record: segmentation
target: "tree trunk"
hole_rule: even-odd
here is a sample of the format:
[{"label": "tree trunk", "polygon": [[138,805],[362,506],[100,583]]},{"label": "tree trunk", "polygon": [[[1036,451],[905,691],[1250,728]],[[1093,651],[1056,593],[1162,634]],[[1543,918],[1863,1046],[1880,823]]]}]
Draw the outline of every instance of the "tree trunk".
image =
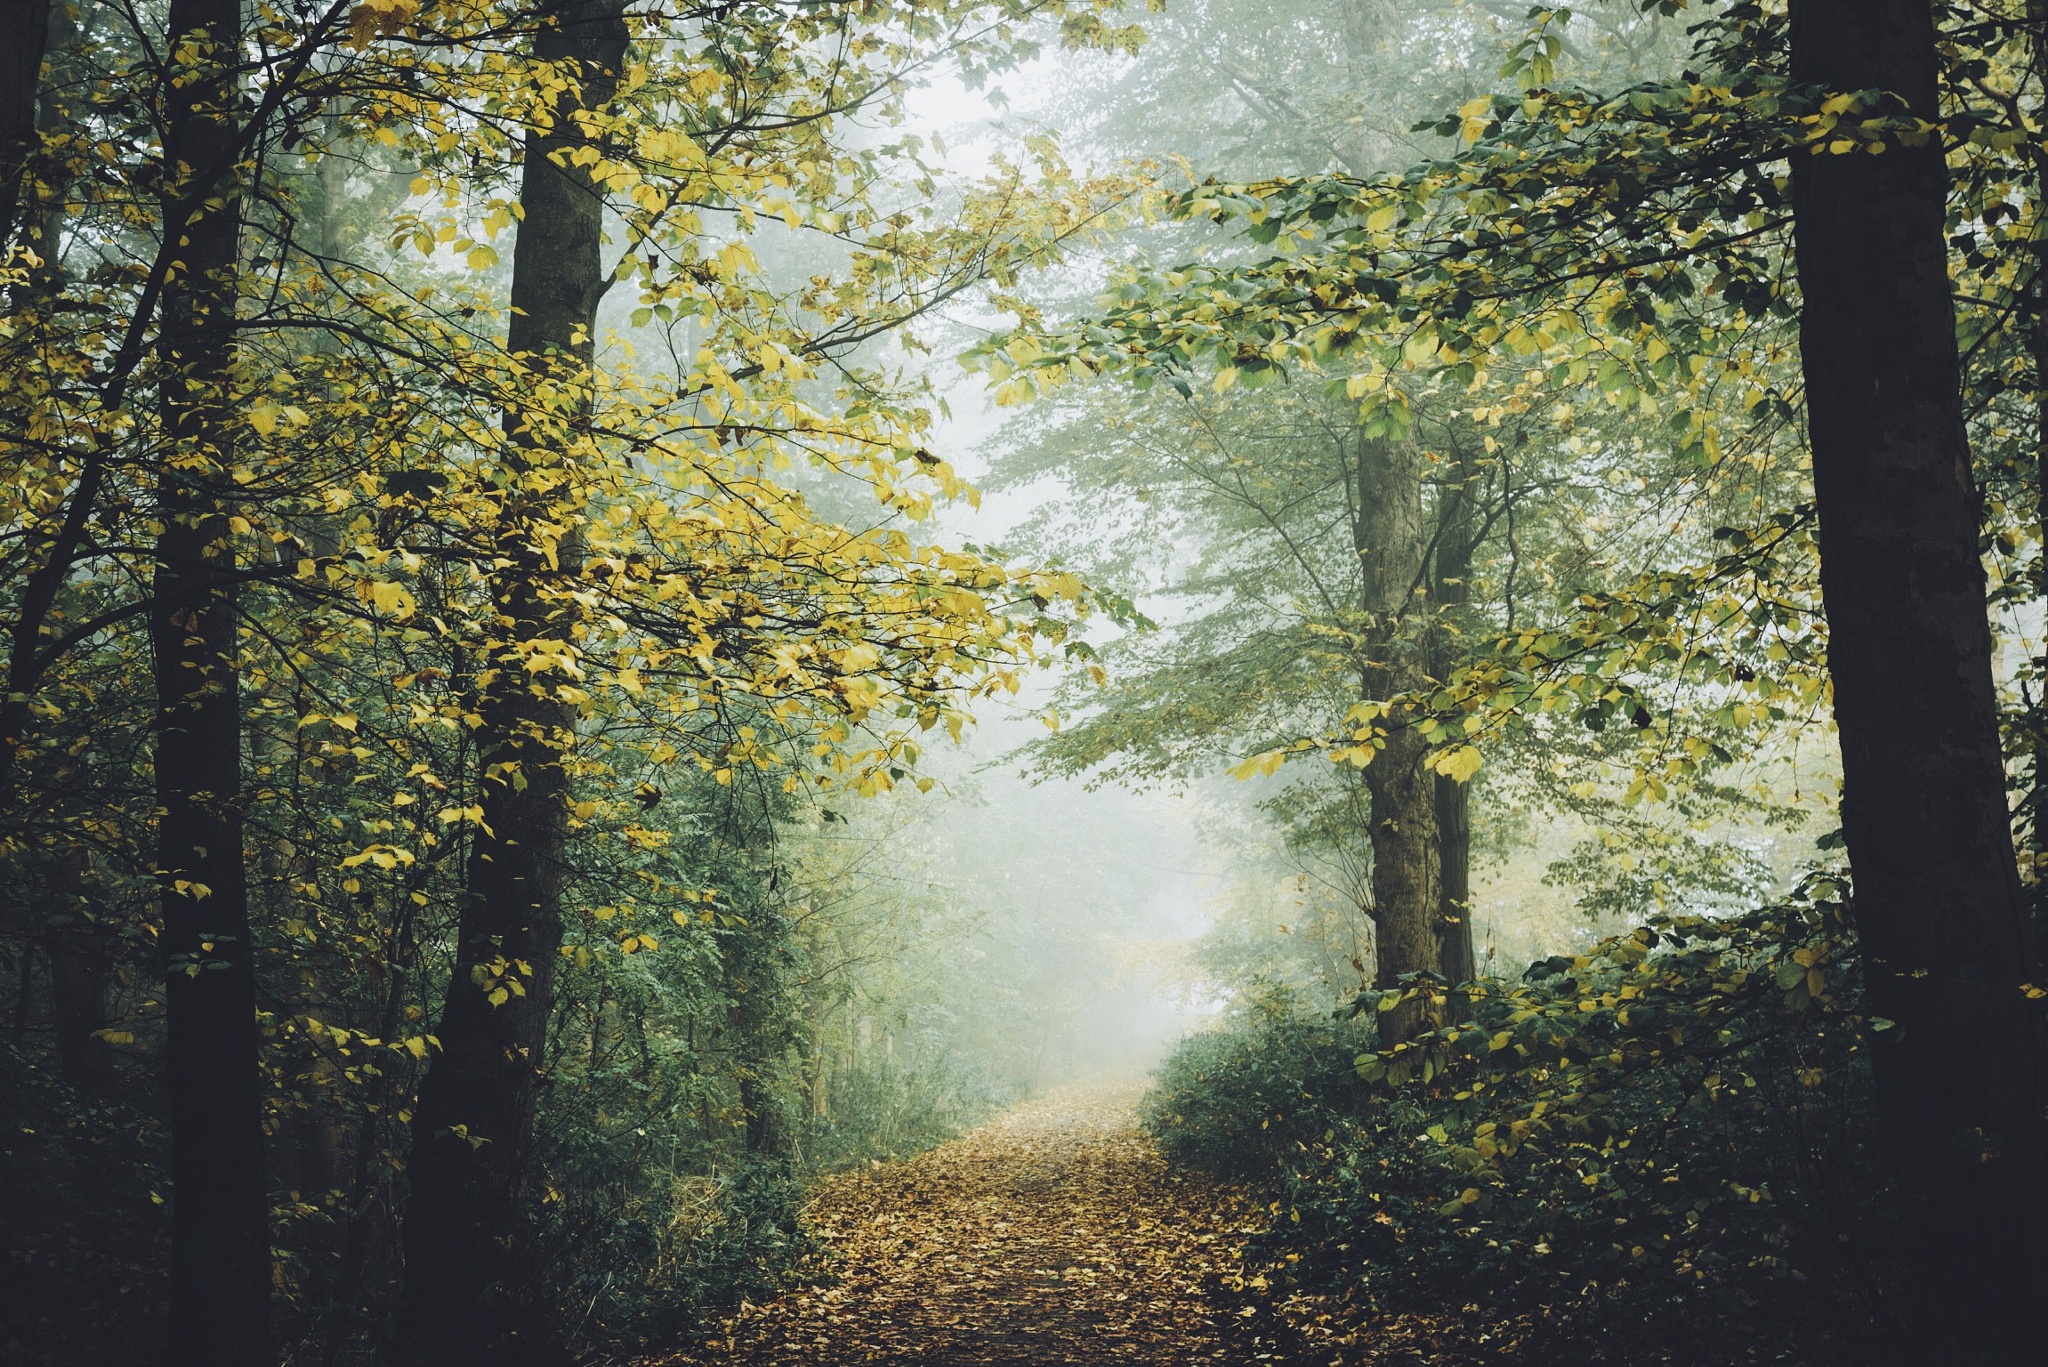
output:
[{"label": "tree trunk", "polygon": [[[1363,771],[1370,795],[1377,986],[1391,989],[1404,974],[1440,971],[1442,958],[1440,923],[1443,896],[1436,810],[1435,775],[1423,765],[1429,746],[1405,717],[1395,717],[1384,747]],[[1371,439],[1359,437],[1354,547],[1360,562],[1363,605],[1368,615],[1367,654],[1361,680],[1366,698],[1384,699],[1425,682],[1425,644],[1410,609],[1420,586],[1424,554],[1421,452],[1406,439]],[[1379,1014],[1382,1041],[1394,1044],[1434,1027],[1439,1009],[1430,1000],[1417,1000]]]},{"label": "tree trunk", "polygon": [[[1960,406],[1958,364],[1943,232],[1946,171],[1938,136],[1919,148],[1893,144],[1880,155],[1795,155],[1792,162],[1801,330],[1835,709],[1843,760],[1843,817],[1871,1010],[1896,1024],[1871,1037],[1881,1135],[1902,1194],[1922,1353],[1948,1361],[2011,1361],[2037,1330],[2033,1297],[2043,1216],[2040,1018],[2020,989],[2038,978],[2009,824],[1970,460]],[[1793,75],[1836,92],[1881,88],[1903,95],[1920,118],[1937,119],[1936,36],[1927,0],[1793,0],[1791,26]]]},{"label": "tree trunk", "polygon": [[[42,263],[17,278],[6,295],[20,327],[38,327],[31,310],[51,305],[63,282],[56,249],[63,217],[62,186],[47,184],[54,168],[37,164],[43,137],[72,123],[70,100],[81,35],[66,9],[49,4],[0,1],[0,33],[35,23],[40,12],[43,29],[22,44],[15,58],[0,58],[0,106],[4,106],[0,157],[0,261],[18,244],[33,248]],[[23,578],[8,635],[7,686],[0,694],[0,808],[9,806],[20,797],[14,786],[14,769],[22,761],[41,677],[48,664],[43,626],[66,582],[95,490],[84,477],[74,496],[76,510],[48,548],[43,565]],[[45,400],[15,395],[21,410],[9,416],[9,430],[19,437],[17,425]],[[40,80],[46,68],[51,80]]]},{"label": "tree trunk", "polygon": [[[547,567],[536,528],[561,512],[548,467],[566,472],[574,444],[587,439],[588,391],[567,413],[540,405],[505,416],[509,445],[498,545],[501,567],[494,595],[502,649],[480,677],[482,725],[476,737],[483,781],[484,822],[468,862],[455,965],[437,1032],[443,1049],[428,1067],[415,1110],[400,1317],[401,1352],[417,1363],[488,1361],[502,1366],[560,1359],[545,1294],[534,1283],[526,1184],[561,927],[570,779],[562,759],[575,725],[575,709],[526,674],[513,647],[522,642],[570,640],[566,606],[544,590]],[[614,98],[628,38],[621,0],[569,0],[548,6],[534,52],[544,60],[580,63],[581,79],[563,90],[551,129],[528,135],[520,200],[524,214],[514,253],[509,349],[556,395],[587,382],[596,311],[608,279],[601,263],[602,195],[582,170],[554,162],[587,141],[571,114],[578,109],[603,110]],[[565,543],[556,551],[561,572],[575,573],[578,549]]]},{"label": "tree trunk", "polygon": [[[1469,452],[1460,451],[1449,482],[1439,491],[1436,551],[1430,577],[1431,621],[1431,674],[1441,681],[1461,662],[1464,609],[1469,602],[1478,465]],[[1472,930],[1470,787],[1440,774],[1435,779],[1435,799],[1442,886],[1440,929],[1442,974],[1450,984],[1469,982],[1477,975]]]},{"label": "tree trunk", "polygon": [[[2037,597],[2048,602],[2048,207],[2048,144],[2037,138],[2032,142],[2033,274],[2029,339],[2034,375],[2035,423],[2035,531],[2041,547],[2034,588]],[[2048,697],[2038,692],[2029,713],[2031,788],[2026,810],[2028,838],[2022,867],[2030,895],[2031,933],[2038,953],[2048,932]],[[2032,64],[2038,102],[2032,114],[2037,121],[2048,116],[2048,0],[2030,0],[2028,7]],[[2048,651],[2036,659],[2035,689],[2048,689]]]},{"label": "tree trunk", "polygon": [[80,885],[80,894],[72,897],[75,909],[47,932],[44,948],[49,967],[53,1025],[60,1073],[72,1088],[88,1095],[104,1095],[115,1083],[114,1059],[111,1047],[98,1033],[109,1025],[108,996],[114,974],[113,939],[108,926],[94,915]]},{"label": "tree trunk", "polygon": [[234,137],[239,0],[173,0],[167,49],[199,53],[167,95],[167,205],[192,188],[187,177],[212,171],[221,179],[182,227],[168,217],[163,229],[184,239],[181,263],[164,289],[159,344],[163,420],[168,449],[159,466],[159,536],[150,623],[158,700],[154,758],[166,989],[173,1209],[171,1361],[211,1367],[269,1367],[269,1247],[254,976],[244,866],[238,646],[238,580],[230,526],[235,415],[230,397],[240,216],[239,175],[229,165]]},{"label": "tree trunk", "polygon": [[1471,919],[1472,897],[1470,880],[1471,838],[1469,785],[1442,775],[1434,775],[1434,797],[1438,842],[1441,890],[1439,919],[1440,971],[1448,984],[1469,983],[1477,974]]},{"label": "tree trunk", "polygon": [[0,0],[0,33],[14,34],[0,60],[0,260],[14,243],[20,209],[38,139],[37,120],[39,81],[51,20],[52,0]]}]

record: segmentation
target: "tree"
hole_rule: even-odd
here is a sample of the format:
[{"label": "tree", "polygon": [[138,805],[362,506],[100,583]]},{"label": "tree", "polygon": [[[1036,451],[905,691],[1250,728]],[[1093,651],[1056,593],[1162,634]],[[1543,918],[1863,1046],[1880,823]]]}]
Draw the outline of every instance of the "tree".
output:
[{"label": "tree", "polygon": [[[1363,708],[1429,686],[1422,591],[1428,576],[1428,538],[1424,535],[1422,450],[1405,434],[1371,436],[1357,435],[1352,550],[1361,568],[1364,667],[1359,682]],[[1437,815],[1436,772],[1427,762],[1431,746],[1416,727],[1395,728],[1363,775],[1371,796],[1376,987],[1399,992],[1409,974],[1437,974],[1443,962],[1442,909],[1444,887]],[[1431,993],[1425,988],[1381,1015],[1381,1029],[1390,1044],[1404,1041],[1440,1023]]]},{"label": "tree", "polygon": [[[1512,441],[1539,443],[1510,462],[1495,417],[1472,422],[1460,388],[1403,383],[1397,396],[1414,421],[1395,430],[1345,397],[1302,420],[1304,378],[1278,384],[1248,333],[1218,362],[1213,384],[1226,396],[1075,401],[1075,438],[1045,437],[1009,458],[1013,481],[1052,470],[1093,487],[1130,490],[1160,511],[1112,534],[1096,505],[1035,530],[1034,548],[1056,548],[1130,593],[1164,588],[1154,564],[1118,564],[1095,549],[1108,538],[1200,536],[1207,545],[1182,582],[1194,619],[1168,630],[1176,646],[1113,646],[1127,686],[1069,699],[1076,711],[1101,709],[1035,749],[1062,768],[1145,751],[1175,751],[1178,777],[1194,771],[1197,735],[1223,745],[1204,759],[1258,751],[1329,703],[1324,656],[1349,655],[1353,680],[1330,725],[1353,704],[1416,691],[1463,668],[1484,624],[1512,620],[1516,560],[1590,510],[1591,462],[1560,450],[1573,433],[1530,420],[1528,400],[1515,401]],[[1415,122],[1469,96],[1497,33],[1469,8],[1292,5],[1283,24],[1264,6],[1217,2],[1176,9],[1159,24],[1139,78],[1118,69],[1055,106],[1098,144],[1133,155],[1191,154],[1203,173],[1374,177],[1403,159],[1441,150],[1441,131]],[[1404,752],[1393,764],[1366,767],[1357,784],[1299,781],[1286,801],[1302,812],[1311,792],[1327,794],[1332,818],[1362,785],[1375,799],[1350,838],[1387,849],[1358,911],[1380,924],[1380,981],[1428,970],[1461,982],[1472,976],[1470,783],[1442,772],[1404,780],[1414,732],[1397,727],[1387,744]],[[1526,607],[1532,581],[1562,600],[1595,585],[1594,551],[1572,544],[1520,582]],[[1235,261],[1246,248],[1179,217],[1145,237],[1146,259],[1199,248],[1216,261]],[[1581,69],[1626,71],[1658,46],[1655,22],[1609,16],[1632,44],[1589,41]],[[1113,410],[1115,459],[1080,457]],[[1435,875],[1405,834],[1435,829]],[[1191,705],[1147,707],[1150,685]],[[1242,673],[1256,641],[1262,665],[1256,688]],[[1314,623],[1293,639],[1276,624],[1299,616]],[[1277,220],[1246,233],[1252,243],[1270,242]],[[1155,774],[1151,755],[1118,774]],[[1386,454],[1388,441],[1406,445],[1412,460]],[[1171,687],[1159,662],[1175,655]]]},{"label": "tree", "polygon": [[[1010,619],[1008,571],[917,547],[897,529],[849,530],[826,521],[772,475],[795,447],[890,508],[922,515],[924,481],[959,490],[947,464],[912,442],[923,422],[884,381],[861,379],[843,417],[817,412],[801,397],[814,372],[972,283],[1015,269],[1008,253],[1044,251],[1074,224],[1057,200],[1043,246],[1030,246],[1037,223],[1002,210],[996,193],[965,198],[962,228],[913,235],[909,215],[877,213],[862,200],[881,183],[867,157],[844,183],[791,171],[828,161],[832,121],[897,89],[896,65],[970,42],[981,6],[930,12],[931,38],[864,45],[858,13],[828,7],[794,22],[775,6],[719,14],[706,46],[662,50],[655,21],[604,3],[543,10],[529,62],[535,108],[500,87],[500,104],[527,126],[504,357],[472,352],[471,384],[506,403],[502,434],[466,434],[488,457],[433,485],[433,498],[456,515],[472,593],[488,594],[450,692],[474,739],[480,803],[451,809],[473,830],[453,967],[415,1117],[401,1334],[405,1352],[432,1361],[481,1343],[523,1361],[556,1355],[550,1305],[538,1292],[528,1181],[572,857],[570,835],[598,804],[578,793],[602,772],[581,739],[598,720],[642,732],[657,763],[695,762],[723,786],[790,764],[830,761],[782,785],[846,783],[872,793],[907,775],[918,745],[897,729],[866,751],[852,743],[875,713],[958,729],[957,697],[1055,623]],[[765,207],[793,231],[804,223],[840,246],[891,261],[873,298],[817,274],[791,298],[749,278],[762,267],[743,239]],[[635,328],[660,315],[673,344],[710,318],[679,375],[606,381],[594,366],[600,300],[620,280],[640,286]],[[743,1072],[742,1101],[765,1148],[770,1104]],[[617,263],[602,261],[607,209],[616,204],[629,248]],[[721,244],[699,217],[739,203],[743,229]],[[1043,576],[1026,587],[1043,609],[1081,591]],[[842,45],[882,57],[877,70],[815,56]],[[411,617],[419,599],[389,581],[368,590]],[[631,28],[646,24],[652,53],[628,54]],[[742,1021],[738,1034],[773,1041],[772,1022]],[[852,219],[875,238],[839,240]]]},{"label": "tree", "polygon": [[[1462,642],[1471,628],[1468,612],[1480,532],[1479,504],[1484,492],[1479,458],[1469,444],[1460,444],[1439,496],[1434,543],[1427,586],[1431,606],[1429,674],[1438,679],[1450,678],[1460,662]],[[1434,776],[1434,811],[1440,855],[1441,909],[1438,919],[1442,977],[1451,985],[1473,981],[1477,972],[1473,926],[1471,790],[1470,783],[1440,772]]]},{"label": "tree", "polygon": [[158,708],[154,765],[159,810],[157,871],[162,897],[174,1213],[171,1344],[174,1361],[256,1367],[269,1362],[269,1205],[265,1186],[254,967],[243,849],[239,583],[233,532],[237,415],[232,402],[241,230],[239,91],[241,12],[236,0],[176,0],[168,17],[165,231],[182,249],[165,278],[161,335],[163,429],[169,450],[159,469],[160,522],[150,603]]},{"label": "tree", "polygon": [[1971,1361],[2000,1361],[2031,1333],[2027,1269],[2045,1210],[2042,1025],[2026,996],[2040,965],[2014,858],[1970,456],[1963,418],[1944,228],[1948,173],[1934,126],[1939,120],[1937,35],[1930,4],[1898,0],[1879,6],[1800,0],[1791,7],[1791,75],[1826,92],[1886,92],[1899,103],[1880,106],[1921,124],[1880,144],[1796,152],[1790,161],[1801,306],[1800,330],[1836,715],[1843,759],[1843,830],[1856,882],[1855,912],[1873,1009],[1896,1024],[1873,1039],[1881,1125],[1906,1201],[1905,1239],[1920,1276],[1918,1325],[1929,1344],[1961,1347]]},{"label": "tree", "polygon": [[36,145],[39,82],[51,20],[51,0],[10,0],[0,14],[0,26],[16,36],[0,69],[0,253],[12,248],[17,224],[16,213],[24,189],[31,189],[29,164]]},{"label": "tree", "polygon": [[534,1114],[553,1007],[552,981],[563,936],[562,903],[571,801],[565,755],[576,727],[575,705],[523,666],[523,654],[549,649],[569,659],[579,632],[568,603],[546,594],[537,582],[548,565],[572,576],[581,571],[581,533],[551,534],[560,494],[589,430],[596,313],[608,281],[601,257],[604,199],[586,167],[621,80],[629,35],[622,0],[568,0],[542,8],[533,58],[563,70],[560,93],[526,140],[520,189],[521,227],[514,254],[508,351],[552,405],[508,409],[506,456],[493,481],[500,492],[492,614],[505,634],[502,647],[480,672],[476,741],[483,786],[481,833],[470,852],[454,962],[438,1029],[441,1048],[422,1081],[414,1114],[400,1340],[406,1360],[432,1364],[481,1353],[506,1362],[542,1362],[559,1355],[544,1299],[535,1287],[527,1181]]},{"label": "tree", "polygon": [[[528,1047],[496,1178],[519,1184],[562,1150],[529,1142],[535,1106],[573,1113],[549,1081],[566,1017],[590,1007],[600,1054],[647,1032],[580,994],[603,963],[629,981],[659,953],[709,1006],[727,986],[702,960],[744,950],[716,893],[761,916],[764,953],[776,952],[773,826],[812,794],[913,784],[926,730],[961,734],[971,705],[1061,640],[1086,595],[1073,576],[999,564],[913,535],[935,500],[968,492],[930,444],[926,388],[894,336],[963,291],[1008,282],[1096,223],[1124,186],[1075,182],[1045,145],[978,184],[944,183],[918,140],[839,136],[854,110],[890,118],[910,80],[941,61],[981,74],[1029,50],[1015,24],[1057,14],[1072,42],[1129,43],[1096,5],[717,6],[612,17],[650,36],[615,72],[626,96],[588,109],[525,0],[468,9],[311,1],[248,14],[178,5],[171,17],[195,41],[165,43],[163,9],[79,11],[93,41],[42,63],[42,126],[23,156],[26,256],[7,264],[0,581],[9,674],[0,713],[4,1095],[75,1101],[78,1125],[36,1124],[35,1159],[0,1171],[9,1205],[7,1340],[88,1345],[131,1337],[157,1300],[154,1195],[175,1177],[180,1315],[220,1327],[207,1351],[258,1357],[268,1297],[281,1353],[336,1362],[390,1317],[405,1118],[424,1074],[423,1134],[481,1048]],[[679,1091],[702,1141],[660,1171],[707,1182],[742,1148],[721,1104],[699,1121],[693,1101],[742,1081],[728,1051],[759,1052],[757,1115],[780,1106],[794,1006],[771,993],[662,1070],[671,1094],[619,1092],[663,1134]],[[129,1312],[62,1317],[39,1285],[95,1286],[92,1258],[128,1259]],[[506,925],[565,950],[479,986],[465,977]],[[694,794],[770,794],[751,836],[697,832]],[[750,1250],[682,1288],[683,1319],[769,1269]],[[513,1236],[561,1237],[563,1212],[493,1209]],[[177,1115],[176,1174],[157,1162],[165,1069]],[[53,1231],[57,1219],[129,1232],[97,1249]],[[550,1330],[568,1282],[538,1289],[527,1325]],[[490,243],[526,213],[509,283]],[[553,1242],[517,1273],[591,1264]],[[430,1209],[440,1171],[426,1162],[413,1189]],[[604,287],[636,296],[598,321]],[[417,1257],[420,1280],[461,1265]],[[544,1005],[556,973],[577,989]]]}]

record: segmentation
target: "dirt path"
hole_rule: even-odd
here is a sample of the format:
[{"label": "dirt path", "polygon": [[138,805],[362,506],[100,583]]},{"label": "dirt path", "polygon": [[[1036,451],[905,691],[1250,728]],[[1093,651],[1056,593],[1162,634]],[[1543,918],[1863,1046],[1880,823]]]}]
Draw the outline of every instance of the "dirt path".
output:
[{"label": "dirt path", "polygon": [[1208,1288],[1231,1263],[1246,1215],[1239,1197],[1167,1167],[1133,1124],[1133,1107],[1143,1084],[1077,1084],[1016,1108],[980,1130],[912,1160],[846,1174],[829,1182],[813,1206],[813,1217],[838,1259],[838,1284],[790,1293],[764,1306],[743,1308],[719,1341],[666,1364],[829,1366],[869,1363],[924,1367],[997,1367],[1030,1363],[1178,1367],[1227,1359]]}]

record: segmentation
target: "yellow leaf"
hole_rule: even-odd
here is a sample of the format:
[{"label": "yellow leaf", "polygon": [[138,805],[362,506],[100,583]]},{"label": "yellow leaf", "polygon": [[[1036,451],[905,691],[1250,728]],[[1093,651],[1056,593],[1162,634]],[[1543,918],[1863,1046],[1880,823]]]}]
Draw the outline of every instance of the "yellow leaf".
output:
[{"label": "yellow leaf", "polygon": [[384,581],[373,581],[370,585],[370,596],[373,603],[379,610],[387,612],[401,620],[411,616],[415,608],[415,603],[409,592],[401,585]]},{"label": "yellow leaf", "polygon": [[1479,770],[1483,762],[1481,754],[1475,747],[1466,745],[1447,752],[1438,758],[1435,765],[1437,772],[1461,784],[1469,781]]},{"label": "yellow leaf", "polygon": [[1275,750],[1252,756],[1227,771],[1230,776],[1242,780],[1257,776],[1269,776],[1277,771],[1285,762],[1286,752],[1282,750]]}]

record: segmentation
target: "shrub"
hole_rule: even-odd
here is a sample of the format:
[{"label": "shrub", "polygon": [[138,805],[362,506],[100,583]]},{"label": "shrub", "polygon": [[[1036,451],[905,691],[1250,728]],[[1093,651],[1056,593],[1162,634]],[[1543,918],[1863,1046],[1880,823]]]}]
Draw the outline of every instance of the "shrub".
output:
[{"label": "shrub", "polygon": [[1215,1029],[1189,1037],[1161,1067],[1158,1084],[1143,1101],[1140,1118],[1169,1158],[1228,1177],[1257,1179],[1285,1170],[1309,1141],[1323,1142],[1326,1130],[1349,1124],[1362,1111],[1366,1090],[1353,1061],[1374,1039],[1368,1018],[1305,1011],[1294,991],[1266,985]]},{"label": "shrub", "polygon": [[[1715,1299],[1720,1307],[1800,1300],[1788,1294],[1808,1279],[1826,1279],[1831,1301],[1857,1320],[1880,1314],[1887,1269],[1860,1261],[1885,1210],[1872,1152],[1866,1033],[1889,1025],[1864,1018],[1842,884],[1817,878],[1786,903],[1729,918],[1665,917],[1582,955],[1543,960],[1517,981],[1481,982],[1448,994],[1443,1029],[1393,1049],[1347,1047],[1342,1025],[1267,1006],[1241,1016],[1224,1035],[1192,1039],[1167,1067],[1146,1116],[1170,1155],[1269,1183],[1282,1216],[1264,1242],[1284,1283],[1338,1289],[1373,1304],[1415,1306],[1477,1301],[1510,1311],[1594,1299],[1635,1312]],[[1443,986],[1420,978],[1391,993],[1364,992],[1354,1007],[1361,1016]]]},{"label": "shrub", "polygon": [[548,1281],[561,1301],[563,1319],[578,1342],[622,1348],[672,1343],[695,1336],[719,1313],[747,1297],[771,1294],[802,1273],[817,1251],[800,1220],[804,1186],[786,1157],[745,1155],[730,1170],[713,1174],[679,1174],[641,1186],[580,1182],[551,1204],[547,1228],[554,1270]]}]

